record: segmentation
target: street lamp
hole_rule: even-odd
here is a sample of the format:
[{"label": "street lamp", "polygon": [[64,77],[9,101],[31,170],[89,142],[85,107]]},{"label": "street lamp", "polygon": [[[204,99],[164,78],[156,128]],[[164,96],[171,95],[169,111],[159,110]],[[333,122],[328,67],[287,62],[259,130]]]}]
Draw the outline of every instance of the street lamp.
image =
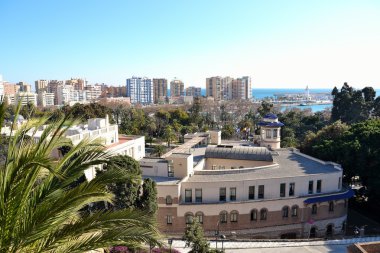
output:
[{"label": "street lamp", "polygon": [[219,220],[217,223],[217,230],[215,231],[216,243],[216,249],[218,249],[218,245],[217,247],[218,243],[219,229]]},{"label": "street lamp", "polygon": [[224,241],[226,238],[226,236],[224,235],[220,235],[220,236],[222,243],[222,253],[223,251],[223,245]]},{"label": "street lamp", "polygon": [[168,240],[169,248],[170,246],[169,250],[170,248],[170,253],[172,253],[171,247],[173,242],[173,239],[169,238]]}]

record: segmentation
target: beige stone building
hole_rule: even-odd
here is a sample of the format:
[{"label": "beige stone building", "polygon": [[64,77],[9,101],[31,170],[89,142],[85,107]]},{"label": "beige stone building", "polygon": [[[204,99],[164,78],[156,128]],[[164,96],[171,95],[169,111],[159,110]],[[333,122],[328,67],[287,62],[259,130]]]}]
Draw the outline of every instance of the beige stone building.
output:
[{"label": "beige stone building", "polygon": [[[247,142],[238,142],[231,144],[221,144],[220,132],[214,131],[185,136],[185,143],[159,158],[145,158],[140,161],[143,176],[153,178],[157,183],[159,209],[157,217],[161,231],[167,234],[183,234],[185,227],[195,219],[201,223],[207,235],[223,234],[229,236],[256,238],[301,238],[330,236],[343,233],[347,216],[347,199],[352,196],[352,190],[342,186],[342,167],[338,164],[324,161],[305,155],[294,149],[282,149],[277,146],[281,124],[274,115],[267,115],[262,127],[266,128],[262,147],[254,146]],[[276,128],[277,136],[272,133]],[[266,130],[271,130],[267,136]],[[268,141],[274,138],[274,142]]]},{"label": "beige stone building", "polygon": [[161,78],[153,78],[153,99],[155,104],[159,103],[160,102],[165,102],[165,100],[167,96],[167,79]]},{"label": "beige stone building", "polygon": [[178,97],[183,96],[185,95],[184,90],[184,84],[181,80],[175,79],[170,82],[170,96],[173,97]]}]

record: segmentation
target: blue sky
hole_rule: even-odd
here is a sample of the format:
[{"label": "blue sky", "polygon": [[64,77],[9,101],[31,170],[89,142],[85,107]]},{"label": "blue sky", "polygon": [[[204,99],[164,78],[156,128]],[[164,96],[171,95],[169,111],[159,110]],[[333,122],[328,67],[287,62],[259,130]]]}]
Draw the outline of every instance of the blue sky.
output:
[{"label": "blue sky", "polygon": [[91,0],[68,0],[62,1],[46,0],[22,1],[0,0],[0,72],[4,79],[12,82],[25,81],[31,83],[38,79],[68,79],[72,77],[86,77],[90,83],[103,82],[112,85],[124,85],[126,78],[133,75],[153,77],[180,78],[185,82],[185,86],[195,85],[205,87],[205,77],[217,75],[252,76],[253,88],[304,88],[307,84],[311,88],[330,88],[336,85],[341,86],[345,81],[358,88],[369,85],[380,89],[380,1],[321,0],[313,1],[270,0],[266,1],[182,0],[137,0],[133,1]]}]

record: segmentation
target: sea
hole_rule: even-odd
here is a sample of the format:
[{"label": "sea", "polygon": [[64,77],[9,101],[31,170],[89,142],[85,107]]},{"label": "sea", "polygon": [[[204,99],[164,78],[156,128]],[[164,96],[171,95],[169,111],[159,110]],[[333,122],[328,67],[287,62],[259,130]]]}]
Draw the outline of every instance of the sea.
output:
[{"label": "sea", "polygon": [[[252,98],[255,100],[261,100],[265,98],[272,97],[276,94],[282,94],[301,93],[305,93],[305,89],[266,89],[264,88],[260,89],[256,88],[258,89],[252,89]],[[323,111],[327,109],[331,109],[332,105],[333,104],[325,104],[321,105],[300,106],[298,105],[290,106],[285,106],[281,108],[282,111],[288,109],[294,108],[305,109],[309,109],[313,112]],[[316,93],[331,93],[332,89],[309,89],[309,93],[311,94]],[[206,96],[206,89],[202,88],[201,91],[202,96]]]}]

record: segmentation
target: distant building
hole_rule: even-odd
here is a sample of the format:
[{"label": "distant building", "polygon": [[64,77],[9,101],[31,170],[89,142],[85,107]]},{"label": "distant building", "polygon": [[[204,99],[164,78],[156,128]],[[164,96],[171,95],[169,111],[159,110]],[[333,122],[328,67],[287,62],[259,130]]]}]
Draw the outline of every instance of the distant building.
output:
[{"label": "distant building", "polygon": [[153,88],[152,79],[151,79],[144,77],[131,77],[133,78],[128,78],[126,81],[126,85],[127,97],[130,97],[132,105],[133,104],[138,104],[136,103],[145,104],[151,104],[154,102],[153,99]]},{"label": "distant building", "polygon": [[199,87],[189,86],[191,87],[186,88],[186,96],[199,97],[201,97],[201,88]]},{"label": "distant building", "polygon": [[3,82],[2,75],[0,75],[0,101],[3,101],[4,95],[4,87]]},{"label": "distant building", "polygon": [[184,84],[181,80],[175,79],[170,82],[170,96],[173,97],[178,97],[183,96],[185,95],[184,90]]},{"label": "distant building", "polygon": [[59,105],[58,100],[58,87],[64,85],[64,82],[62,81],[54,80],[50,80],[48,83],[47,92],[49,93],[53,93],[55,94],[54,103],[55,105]]},{"label": "distant building", "polygon": [[66,80],[65,84],[68,85],[72,85],[75,91],[76,90],[83,90],[87,84],[87,83],[84,79],[76,78],[71,78],[70,80]]},{"label": "distant building", "polygon": [[10,100],[7,100],[12,103],[15,104],[21,103],[21,105],[26,105],[31,103],[32,104],[37,105],[37,95],[36,93],[28,92],[23,92],[19,91],[14,95],[10,95]]},{"label": "distant building", "polygon": [[[101,85],[97,84],[95,85],[86,85],[84,89],[87,91],[87,100],[96,100],[100,98],[102,93],[101,89],[102,89]],[[74,90],[76,90],[75,87]]]},{"label": "distant building", "polygon": [[47,80],[38,80],[36,81],[35,82],[35,91],[38,95],[38,93],[44,91],[46,92],[47,90],[48,85],[49,81]]},{"label": "distant building", "polygon": [[160,102],[164,102],[167,96],[167,88],[168,90],[167,83],[167,79],[161,78],[154,78],[153,81],[154,99],[154,103],[156,104]]},{"label": "distant building", "polygon": [[4,95],[15,95],[19,90],[19,86],[18,86],[15,84],[14,84],[7,82],[3,82],[4,90]]},{"label": "distant building", "polygon": [[37,102],[38,106],[46,107],[47,106],[54,106],[54,102],[55,94],[53,93],[48,93],[45,91],[40,89],[40,90],[37,96]]},{"label": "distant building", "polygon": [[22,92],[31,92],[31,85],[27,84],[27,83],[22,81],[22,82],[17,83],[17,84],[19,87],[19,91]]},{"label": "distant building", "polygon": [[215,101],[224,100],[248,100],[252,98],[251,89],[251,78],[247,76],[240,78],[235,79],[230,77],[223,77],[217,76],[215,77],[206,78],[206,96],[214,98]]}]

